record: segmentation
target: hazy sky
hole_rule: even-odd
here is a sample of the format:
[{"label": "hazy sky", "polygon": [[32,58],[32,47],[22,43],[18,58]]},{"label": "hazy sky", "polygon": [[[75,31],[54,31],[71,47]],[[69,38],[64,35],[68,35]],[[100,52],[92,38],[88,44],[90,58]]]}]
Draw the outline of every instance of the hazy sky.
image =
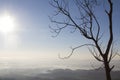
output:
[{"label": "hazy sky", "polygon": [[[62,62],[64,65],[63,60],[58,59],[58,54],[60,53],[62,57],[69,54],[71,49],[69,47],[74,46],[72,47],[80,45],[86,42],[87,41],[83,38],[76,32],[72,34],[70,33],[69,29],[62,32],[58,37],[54,38],[50,37],[55,34],[53,34],[50,32],[49,25],[51,25],[51,23],[48,17],[54,13],[54,9],[50,6],[49,1],[50,0],[0,0],[0,18],[4,15],[6,14],[13,18],[14,20],[14,31],[12,32],[6,33],[2,33],[4,32],[0,31],[0,61],[3,65],[2,61],[7,61],[5,62],[11,63],[8,61],[20,63],[23,62],[32,62],[37,64],[46,63],[43,61],[49,62],[49,60],[51,64],[55,62],[55,63],[60,65]],[[78,50],[77,49],[74,55],[68,60],[65,60],[67,64],[70,64],[70,61],[76,62],[76,64],[81,60],[85,60],[91,58],[93,58],[92,57],[87,49],[88,48],[82,48]],[[116,40],[118,41],[118,38],[120,41],[120,37],[119,39],[118,34],[120,35],[120,27],[119,29],[120,24],[119,20],[120,18],[120,14],[119,16],[120,11],[119,4],[120,4],[120,0],[114,0],[114,14],[113,16],[115,21],[113,21],[114,25],[115,37],[118,37]],[[98,10],[98,13],[102,15],[101,10]],[[60,63],[56,63],[55,60],[58,60]],[[105,23],[107,22],[102,21]]]}]

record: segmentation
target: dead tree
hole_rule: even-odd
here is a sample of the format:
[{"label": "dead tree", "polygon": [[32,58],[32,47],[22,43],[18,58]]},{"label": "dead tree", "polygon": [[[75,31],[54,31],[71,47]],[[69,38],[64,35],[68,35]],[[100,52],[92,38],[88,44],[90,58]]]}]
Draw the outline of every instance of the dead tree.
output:
[{"label": "dead tree", "polygon": [[[114,67],[114,64],[112,67],[110,64],[111,60],[115,57],[116,53],[114,53],[113,38],[113,23],[112,19],[113,9],[113,5],[112,0],[105,0],[107,3],[107,9],[105,9],[105,15],[108,20],[108,35],[105,37],[108,37],[108,41],[105,43],[104,47],[105,47],[103,51],[103,47],[101,43],[101,38],[102,40],[103,36],[101,28],[105,26],[101,26],[98,18],[96,17],[99,16],[94,13],[94,8],[99,5],[97,0],[56,0],[52,0],[50,3],[56,10],[54,15],[51,17],[50,18],[51,22],[55,23],[58,26],[54,27],[50,27],[56,34],[56,36],[64,29],[68,27],[72,27],[73,28],[73,32],[77,30],[80,32],[80,36],[81,35],[92,42],[93,43],[87,44],[85,44],[72,48],[72,51],[69,56],[63,58],[68,58],[72,55],[75,50],[83,46],[89,46],[89,49],[92,54],[96,60],[103,63],[106,74],[106,80],[111,80],[111,71]],[[79,16],[75,17],[73,17],[74,15],[71,9],[72,8],[78,10],[79,14]],[[54,18],[58,16],[59,16],[58,19],[61,15],[64,19],[65,20],[57,19]],[[71,1],[75,4],[72,5],[69,5],[69,2]],[[70,7],[71,6],[73,7]]]}]

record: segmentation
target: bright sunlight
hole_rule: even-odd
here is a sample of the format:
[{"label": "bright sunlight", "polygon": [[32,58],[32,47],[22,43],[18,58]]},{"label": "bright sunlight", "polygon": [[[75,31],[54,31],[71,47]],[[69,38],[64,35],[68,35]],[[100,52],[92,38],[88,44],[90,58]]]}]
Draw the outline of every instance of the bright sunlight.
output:
[{"label": "bright sunlight", "polygon": [[16,24],[15,20],[14,16],[13,16],[8,13],[3,13],[5,14],[1,14],[0,17],[0,34],[3,34],[1,36],[3,37],[1,38],[3,41],[3,46],[4,48],[15,47],[18,41],[18,35],[15,33],[17,28],[16,29],[16,25],[15,22]]},{"label": "bright sunlight", "polygon": [[0,17],[0,32],[4,34],[7,34],[14,31],[15,27],[14,18],[11,16],[6,14],[1,16]]}]

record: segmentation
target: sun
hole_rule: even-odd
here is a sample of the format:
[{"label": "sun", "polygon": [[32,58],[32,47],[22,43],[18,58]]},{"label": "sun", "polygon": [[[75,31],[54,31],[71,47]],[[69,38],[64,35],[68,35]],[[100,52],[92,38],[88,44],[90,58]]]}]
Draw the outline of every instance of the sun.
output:
[{"label": "sun", "polygon": [[0,32],[6,34],[7,34],[14,31],[15,27],[14,18],[11,16],[6,14],[1,16],[0,17]]}]

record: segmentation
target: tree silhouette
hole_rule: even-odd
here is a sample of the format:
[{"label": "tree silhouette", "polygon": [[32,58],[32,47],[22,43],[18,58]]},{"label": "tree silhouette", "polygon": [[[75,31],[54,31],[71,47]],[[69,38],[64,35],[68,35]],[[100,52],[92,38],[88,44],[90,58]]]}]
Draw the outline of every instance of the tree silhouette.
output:
[{"label": "tree silhouette", "polygon": [[[108,21],[107,24],[108,33],[106,37],[108,37],[108,39],[105,43],[104,45],[101,43],[104,34],[101,28],[105,27],[103,26],[102,26],[97,16],[99,16],[94,11],[96,7],[96,6],[100,6],[97,0],[73,0],[74,5],[69,5],[69,2],[72,0],[52,0],[50,3],[56,10],[54,15],[50,17],[51,22],[55,23],[58,26],[54,27],[50,27],[56,34],[55,36],[59,35],[60,32],[64,29],[68,27],[72,27],[74,33],[77,29],[81,34],[79,35],[81,35],[85,38],[93,42],[89,44],[85,44],[72,48],[72,51],[69,56],[63,58],[68,58],[73,54],[74,50],[75,50],[83,46],[89,46],[89,51],[91,52],[95,59],[103,63],[105,69],[106,75],[106,80],[111,80],[111,71],[114,67],[114,65],[110,66],[111,59],[112,61],[115,56],[116,56],[117,52],[114,51],[113,38],[113,23],[112,19],[113,11],[113,5],[112,0],[105,0],[107,3],[107,7],[106,9],[104,8],[105,11],[104,11],[106,15],[105,15]],[[77,10],[79,14],[78,14],[79,16],[74,17],[76,12],[72,12],[71,8],[72,8]],[[64,20],[55,18],[58,16],[62,16],[64,19]],[[73,11],[75,11],[74,9]],[[104,50],[103,47],[104,46]]]}]

